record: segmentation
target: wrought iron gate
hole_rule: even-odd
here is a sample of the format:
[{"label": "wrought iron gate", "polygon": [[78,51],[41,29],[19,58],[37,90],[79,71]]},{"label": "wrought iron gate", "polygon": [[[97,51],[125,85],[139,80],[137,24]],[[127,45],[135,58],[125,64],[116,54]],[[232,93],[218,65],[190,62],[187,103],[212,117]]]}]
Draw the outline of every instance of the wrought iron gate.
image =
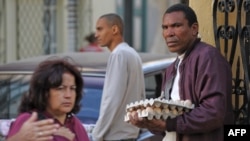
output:
[{"label": "wrought iron gate", "polygon": [[250,41],[250,0],[214,0],[213,7],[213,21],[215,42],[216,46],[222,53],[232,66],[233,78],[233,92],[234,100],[235,124],[250,124],[250,107],[249,109],[250,101]]}]

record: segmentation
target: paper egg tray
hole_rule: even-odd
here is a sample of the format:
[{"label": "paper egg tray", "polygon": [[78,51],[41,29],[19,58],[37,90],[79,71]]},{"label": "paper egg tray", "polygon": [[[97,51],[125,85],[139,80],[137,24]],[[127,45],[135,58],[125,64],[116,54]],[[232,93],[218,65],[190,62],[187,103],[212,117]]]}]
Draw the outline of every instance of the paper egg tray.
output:
[{"label": "paper egg tray", "polygon": [[129,122],[129,115],[133,115],[132,116],[136,113],[138,113],[138,116],[142,118],[147,118],[150,120],[152,120],[154,118],[158,119],[162,119],[164,120],[168,118],[168,117],[172,118],[182,114],[185,112],[189,112],[190,111],[194,108],[194,104],[192,104],[190,100],[179,100],[175,101],[171,100],[161,99],[155,98],[157,99],[147,99],[130,103],[131,104],[127,104],[126,109],[126,113],[124,119],[125,122]]}]

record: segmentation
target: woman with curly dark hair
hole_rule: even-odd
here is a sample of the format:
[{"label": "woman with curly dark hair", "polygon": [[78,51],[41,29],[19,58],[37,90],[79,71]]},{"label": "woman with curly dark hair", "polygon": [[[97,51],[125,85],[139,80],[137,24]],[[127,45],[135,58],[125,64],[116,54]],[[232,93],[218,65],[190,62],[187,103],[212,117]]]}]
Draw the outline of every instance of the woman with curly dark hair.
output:
[{"label": "woman with curly dark hair", "polygon": [[[82,97],[83,81],[82,77],[80,73],[76,67],[70,63],[65,59],[50,59],[42,62],[36,69],[31,79],[30,84],[29,92],[23,97],[19,108],[19,114],[17,118],[11,127],[8,136],[9,137],[17,133],[24,122],[30,117],[32,112],[38,112],[38,119],[45,119],[50,118],[54,119],[55,123],[59,124],[60,126],[54,134],[52,139],[55,141],[89,141],[88,136],[85,129],[80,121],[75,115],[80,109],[80,101]],[[37,137],[40,137],[46,134],[46,129],[37,132]]]}]

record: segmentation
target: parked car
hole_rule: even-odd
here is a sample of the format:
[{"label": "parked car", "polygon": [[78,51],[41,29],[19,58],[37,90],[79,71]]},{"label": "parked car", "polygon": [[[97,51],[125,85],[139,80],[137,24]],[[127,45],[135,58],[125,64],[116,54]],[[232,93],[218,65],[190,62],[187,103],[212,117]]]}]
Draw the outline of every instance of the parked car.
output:
[{"label": "parked car", "polygon": [[[84,80],[84,87],[83,91],[84,95],[81,101],[82,106],[80,111],[76,115],[82,122],[90,133],[93,126],[88,126],[95,124],[98,118],[104,80],[105,78],[105,72],[109,53],[85,52],[87,53],[72,53],[56,54],[36,57],[22,60],[6,64],[0,66],[0,119],[13,119],[18,115],[17,110],[20,103],[20,99],[23,94],[26,93],[29,87],[29,81],[34,70],[39,63],[44,60],[53,57],[68,57],[72,61],[78,65]],[[143,69],[145,78],[145,82],[146,98],[155,98],[159,96],[161,89],[161,85],[164,71],[175,58],[171,56],[157,54],[143,53],[139,53],[142,59],[143,63]],[[154,136],[146,130],[143,130],[137,140],[140,141],[151,138]]]}]

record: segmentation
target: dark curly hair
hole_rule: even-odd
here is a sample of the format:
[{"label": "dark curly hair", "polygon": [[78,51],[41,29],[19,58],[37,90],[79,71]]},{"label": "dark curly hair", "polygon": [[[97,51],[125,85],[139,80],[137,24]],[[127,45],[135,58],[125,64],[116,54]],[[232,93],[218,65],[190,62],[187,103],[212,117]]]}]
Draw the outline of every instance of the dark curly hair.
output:
[{"label": "dark curly hair", "polygon": [[62,77],[65,72],[69,73],[73,75],[75,79],[76,89],[76,97],[75,104],[71,112],[66,114],[75,113],[73,114],[77,113],[80,109],[80,101],[82,97],[83,84],[83,80],[80,72],[75,65],[71,64],[66,58],[58,58],[54,59],[49,59],[42,62],[41,62],[35,70],[32,76],[28,93],[23,96],[19,108],[19,113],[28,112],[35,110],[39,112],[43,112],[45,111],[48,104],[49,91],[51,88],[55,88],[61,85],[62,83]]}]

